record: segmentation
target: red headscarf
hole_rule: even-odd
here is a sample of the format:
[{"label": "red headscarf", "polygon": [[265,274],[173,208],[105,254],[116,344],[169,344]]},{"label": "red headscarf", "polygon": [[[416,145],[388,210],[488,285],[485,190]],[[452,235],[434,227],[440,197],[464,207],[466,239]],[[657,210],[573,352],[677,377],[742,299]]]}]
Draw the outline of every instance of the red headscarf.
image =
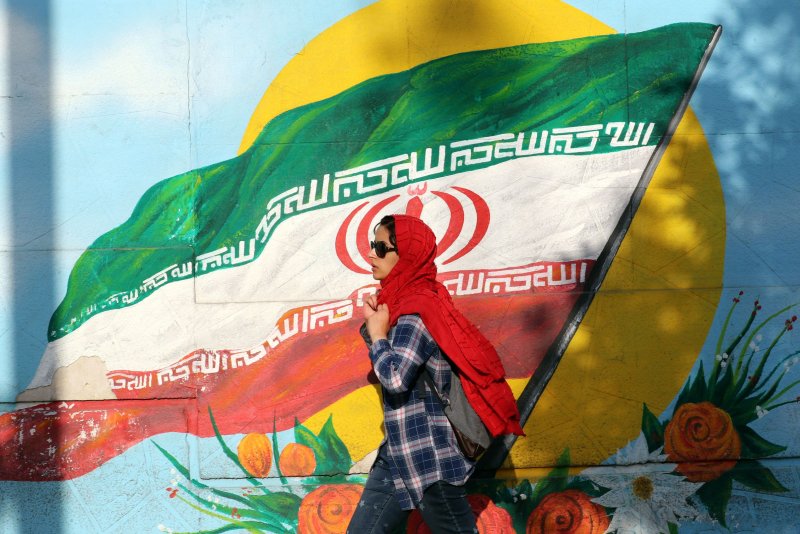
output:
[{"label": "red headscarf", "polygon": [[421,219],[406,215],[394,215],[396,240],[399,259],[387,277],[381,281],[382,288],[377,301],[388,305],[391,325],[395,325],[400,315],[419,314],[437,344],[459,371],[465,395],[492,435],[511,434],[524,435],[519,422],[519,414],[513,394],[505,381],[505,372],[496,350],[480,331],[456,309],[446,288],[436,280],[437,269],[434,261],[437,250],[435,235]]}]

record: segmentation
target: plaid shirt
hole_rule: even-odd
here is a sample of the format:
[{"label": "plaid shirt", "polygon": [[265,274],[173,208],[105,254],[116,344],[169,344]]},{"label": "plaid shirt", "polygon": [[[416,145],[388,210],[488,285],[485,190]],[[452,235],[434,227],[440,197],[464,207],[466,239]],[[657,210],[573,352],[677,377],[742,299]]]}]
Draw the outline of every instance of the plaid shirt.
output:
[{"label": "plaid shirt", "polygon": [[402,315],[388,334],[390,341],[378,340],[370,345],[370,358],[383,390],[384,423],[386,436],[381,446],[386,447],[397,499],[404,510],[413,509],[419,505],[424,490],[436,481],[445,481],[454,485],[464,485],[474,468],[474,464],[461,453],[450,424],[443,412],[441,402],[434,392],[427,391],[423,397],[415,385],[421,372],[428,372],[439,392],[449,391],[452,369],[418,315]]}]

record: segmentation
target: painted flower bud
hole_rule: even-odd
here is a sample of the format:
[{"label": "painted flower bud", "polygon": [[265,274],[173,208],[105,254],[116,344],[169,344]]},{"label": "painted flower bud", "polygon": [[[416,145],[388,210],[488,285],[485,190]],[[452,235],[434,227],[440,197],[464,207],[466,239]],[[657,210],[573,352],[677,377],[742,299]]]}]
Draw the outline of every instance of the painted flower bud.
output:
[{"label": "painted flower bud", "polygon": [[315,455],[312,449],[306,445],[295,443],[289,443],[281,452],[279,459],[279,465],[281,474],[285,476],[296,477],[308,476],[313,474],[316,467],[316,460]]},{"label": "painted flower bud", "polygon": [[244,468],[254,477],[262,478],[267,476],[271,467],[272,457],[272,448],[269,440],[266,435],[258,433],[249,433],[239,443],[237,450],[238,459]]}]

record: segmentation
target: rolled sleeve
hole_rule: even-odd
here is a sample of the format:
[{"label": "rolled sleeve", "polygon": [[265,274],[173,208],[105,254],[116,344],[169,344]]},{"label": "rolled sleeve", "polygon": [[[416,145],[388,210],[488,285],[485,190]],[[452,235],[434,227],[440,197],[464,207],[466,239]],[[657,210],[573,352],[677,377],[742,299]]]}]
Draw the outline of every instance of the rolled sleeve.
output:
[{"label": "rolled sleeve", "polygon": [[420,367],[424,365],[431,354],[433,340],[419,317],[414,315],[400,316],[397,324],[391,333],[391,342],[385,339],[376,340],[370,347],[370,356],[376,376],[386,391],[392,394],[404,393],[414,386]]}]

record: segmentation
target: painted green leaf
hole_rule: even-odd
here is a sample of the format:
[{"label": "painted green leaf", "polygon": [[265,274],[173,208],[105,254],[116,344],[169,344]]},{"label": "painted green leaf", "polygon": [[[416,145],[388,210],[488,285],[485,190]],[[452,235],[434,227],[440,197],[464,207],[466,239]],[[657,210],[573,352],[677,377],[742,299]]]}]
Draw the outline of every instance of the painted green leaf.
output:
[{"label": "painted green leaf", "polygon": [[327,420],[320,432],[319,438],[326,450],[326,455],[335,465],[334,472],[347,473],[351,466],[351,459],[349,451],[344,443],[336,433],[333,424],[331,415]]},{"label": "painted green leaf", "polygon": [[213,415],[212,407],[208,406],[208,412],[210,421],[216,438],[226,456],[227,456],[249,476],[249,474],[239,461],[237,454],[232,451],[224,440],[219,430]]},{"label": "painted green leaf", "polygon": [[278,433],[277,428],[277,419],[275,415],[273,415],[273,422],[272,445],[274,462],[276,471],[282,483],[286,485],[287,480],[281,471],[280,465],[279,446],[277,437]]},{"label": "painted green leaf", "polygon": [[[234,508],[223,504],[215,504],[196,495],[192,497],[200,504],[196,504],[178,495],[177,498],[185,503],[192,508],[206,515],[225,521],[229,524],[212,530],[200,531],[205,533],[216,532],[224,532],[234,530],[245,530],[251,532],[264,532],[281,533],[289,531],[281,525],[282,521],[280,519],[272,520],[266,517],[260,520],[255,521],[238,519],[233,517]],[[264,514],[258,514],[258,512],[244,508],[235,507],[237,514],[241,517],[252,517]]]},{"label": "painted green leaf", "polygon": [[309,447],[314,453],[317,463],[313,475],[332,474],[339,472],[333,468],[331,459],[327,458],[327,449],[318,437],[313,432],[296,420],[295,427],[295,438],[296,442]]},{"label": "painted green leaf", "polygon": [[737,426],[737,430],[741,439],[742,447],[741,454],[742,458],[754,459],[765,458],[779,453],[785,451],[787,447],[773,443],[763,438],[748,426]]},{"label": "painted green leaf", "polygon": [[697,493],[701,501],[707,508],[712,518],[718,521],[723,527],[727,527],[726,518],[726,511],[732,492],[732,477],[730,472],[724,474],[717,479],[709,482],[700,487]]},{"label": "painted green leaf", "polygon": [[302,498],[291,493],[287,492],[277,492],[265,495],[253,495],[248,498],[258,504],[260,508],[273,512],[291,521],[296,521]]},{"label": "painted green leaf", "polygon": [[733,380],[733,374],[730,364],[725,369],[725,370],[721,378],[717,383],[711,386],[712,393],[709,400],[717,406],[723,406],[723,400],[725,397],[725,393],[734,387]]},{"label": "painted green leaf", "polygon": [[730,412],[731,417],[737,426],[742,426],[756,419],[756,407],[763,401],[758,397],[753,397],[741,400],[731,407]]},{"label": "painted green leaf", "polygon": [[[700,362],[699,369],[688,392],[687,398],[684,402],[698,403],[707,400],[707,386],[702,362]],[[683,402],[679,403],[683,405]]]},{"label": "painted green leaf", "polygon": [[642,426],[642,431],[647,441],[649,452],[652,452],[664,445],[664,428],[658,419],[649,409],[646,404],[643,403]]},{"label": "painted green leaf", "polygon": [[318,436],[297,421],[295,425],[295,437],[297,442],[311,448],[315,454],[316,462],[316,467],[313,475],[335,475],[346,474],[349,470],[351,463],[349,453],[344,445],[335,433],[330,419],[323,427]]},{"label": "painted green leaf", "polygon": [[692,383],[691,379],[691,375],[687,380],[678,396],[676,400],[676,406],[680,406],[682,404],[686,403],[689,396],[689,391],[691,387]]},{"label": "painted green leaf", "polygon": [[160,446],[154,441],[151,441],[153,444],[166,458],[184,478],[190,479],[190,473],[188,469],[179,461],[171,454],[166,450]]},{"label": "painted green leaf", "polygon": [[771,471],[758,461],[749,461],[745,462],[739,461],[731,472],[733,479],[742,484],[756,490],[777,493],[790,491],[789,489],[782,485],[773,474]]},{"label": "painted green leaf", "polygon": [[[215,488],[208,488],[214,495],[235,501],[231,503],[217,500],[212,500],[207,496],[201,496],[188,485],[179,482],[178,486],[182,493],[177,494],[177,498],[208,515],[218,517],[222,513],[222,518],[235,524],[239,522],[232,519],[232,513],[235,509],[240,517],[248,517],[269,523],[276,526],[285,520],[282,512],[276,512],[260,508],[255,502],[248,497],[228,492]],[[193,504],[181,495],[187,495],[199,504]]]},{"label": "painted green leaf", "polygon": [[533,491],[533,487],[529,480],[524,480],[520,483],[519,483],[516,489],[517,493],[519,494],[523,493],[528,496],[532,495]]},{"label": "painted green leaf", "polygon": [[501,489],[505,497],[501,504],[495,503],[507,510],[512,518],[513,525],[516,533],[525,531],[527,519],[530,515],[535,507],[535,503],[533,498],[534,488],[528,480],[524,480],[513,489],[505,487]]},{"label": "painted green leaf", "polygon": [[[749,381],[750,365],[753,357],[755,353],[752,350],[749,356],[748,356],[741,369],[737,370],[738,375],[735,378],[733,385],[724,392],[724,396],[722,402],[722,406],[729,406],[735,404],[735,400],[744,389]],[[744,353],[739,357],[744,358]]]},{"label": "painted green leaf", "polygon": [[[243,528],[237,524],[229,524],[215,529],[198,531],[194,531],[190,534],[220,534],[236,530],[240,530]],[[187,534],[189,533],[177,532],[174,534]]]},{"label": "painted green leaf", "polygon": [[[190,481],[192,485],[198,488],[208,490],[218,496],[240,502],[247,505],[247,501],[242,497],[237,494],[231,493],[221,489],[208,486],[190,477],[190,473],[188,469],[171,454],[166,450],[153,441],[152,442],[158,449],[175,468],[183,477]],[[190,494],[194,495],[194,493],[188,490]]]},{"label": "painted green leaf", "polygon": [[263,486],[260,481],[253,477],[241,463],[237,454],[232,451],[224,440],[218,428],[210,406],[208,406],[208,410],[210,421],[216,437],[224,453],[246,476],[248,481],[252,484],[258,486]]}]

